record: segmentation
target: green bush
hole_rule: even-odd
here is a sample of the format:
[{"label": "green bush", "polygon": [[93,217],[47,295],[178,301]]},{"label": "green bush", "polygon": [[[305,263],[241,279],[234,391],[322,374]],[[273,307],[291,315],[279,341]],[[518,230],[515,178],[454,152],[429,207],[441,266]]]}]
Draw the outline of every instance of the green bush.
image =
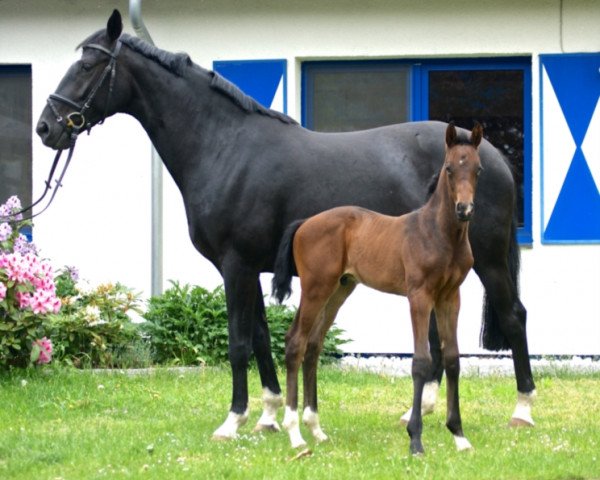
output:
[{"label": "green bush", "polygon": [[[143,315],[146,320],[141,327],[151,344],[155,362],[182,365],[205,364],[215,365],[228,361],[228,330],[225,294],[222,285],[211,292],[199,286],[182,285],[172,281],[172,287],[159,296],[150,298],[147,312]],[[295,310],[281,305],[271,305],[266,308],[271,336],[273,354],[276,362],[283,364],[285,348],[285,335],[294,318]],[[342,331],[334,326],[329,332],[325,343],[323,357],[331,358],[341,353],[338,347],[346,342],[340,338]]]},{"label": "green bush", "polygon": [[144,347],[139,327],[131,321],[128,311],[141,313],[138,296],[130,289],[118,283],[100,285],[94,288],[89,288],[82,283],[76,284],[77,278],[72,269],[65,269],[55,279],[57,295],[61,298],[62,307],[59,313],[50,316],[49,329],[54,348],[54,359],[79,367],[118,367],[147,366],[149,354],[144,355]]}]

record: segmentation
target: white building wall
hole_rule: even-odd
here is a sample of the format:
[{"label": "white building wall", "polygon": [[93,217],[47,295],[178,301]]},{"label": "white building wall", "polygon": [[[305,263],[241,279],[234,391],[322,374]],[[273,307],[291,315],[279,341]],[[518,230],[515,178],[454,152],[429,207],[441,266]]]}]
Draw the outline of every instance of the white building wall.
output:
[{"label": "white building wall", "polygon": [[[541,245],[540,240],[540,156],[539,53],[599,51],[600,47],[600,3],[594,0],[468,1],[355,0],[321,1],[256,1],[224,0],[213,2],[147,0],[143,2],[144,19],[156,44],[167,50],[188,52],[196,63],[210,69],[214,60],[285,58],[288,62],[288,114],[300,120],[300,68],[303,60],[385,58],[532,55],[532,188],[533,246],[522,248],[521,293],[528,312],[528,332],[531,354],[600,354],[600,245]],[[73,163],[53,207],[35,221],[34,237],[42,252],[58,266],[75,264],[92,283],[118,281],[150,295],[150,141],[133,118],[118,115],[79,140]],[[0,63],[31,63],[33,75],[33,124],[68,66],[79,57],[73,48],[93,31],[104,27],[112,8],[120,8],[127,32],[134,33],[127,14],[128,2],[101,0],[79,2],[52,0],[42,2],[0,1]],[[353,341],[345,348],[357,352],[412,352],[412,338],[406,300],[360,288],[340,311],[338,323]],[[164,285],[170,279],[214,288],[222,282],[213,266],[194,251],[189,240],[183,206],[177,190],[165,170],[164,213]],[[459,324],[459,339],[462,353],[478,353],[482,290],[478,277],[471,273],[462,289],[463,302]],[[53,154],[33,135],[34,197],[41,191]],[[270,276],[264,275],[265,292],[269,290]],[[559,4],[563,3],[562,23]]]}]

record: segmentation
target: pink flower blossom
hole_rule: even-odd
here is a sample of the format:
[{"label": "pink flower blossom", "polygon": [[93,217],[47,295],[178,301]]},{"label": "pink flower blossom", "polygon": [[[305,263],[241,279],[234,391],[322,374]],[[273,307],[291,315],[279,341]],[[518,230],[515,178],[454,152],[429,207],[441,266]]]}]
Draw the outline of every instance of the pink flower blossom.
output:
[{"label": "pink flower blossom", "polygon": [[4,242],[5,241],[9,238],[13,231],[12,227],[7,223],[0,223],[0,242]]},{"label": "pink flower blossom", "polygon": [[39,347],[40,351],[39,355],[36,361],[37,364],[48,364],[52,360],[52,356],[53,348],[51,340],[44,337],[43,338],[34,342],[33,343]]},{"label": "pink flower blossom", "polygon": [[0,282],[0,301],[4,300],[4,299],[6,296],[7,289],[6,285],[2,282]]}]

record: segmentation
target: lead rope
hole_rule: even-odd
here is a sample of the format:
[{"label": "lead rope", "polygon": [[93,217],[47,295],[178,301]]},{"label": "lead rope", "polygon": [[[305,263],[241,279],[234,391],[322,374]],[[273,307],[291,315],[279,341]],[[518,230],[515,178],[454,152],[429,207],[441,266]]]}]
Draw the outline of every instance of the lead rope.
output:
[{"label": "lead rope", "polygon": [[[0,217],[0,221],[7,221],[14,220],[17,216],[22,214],[31,210],[41,202],[52,188],[52,181],[61,157],[64,150],[59,150],[55,156],[47,180],[45,180],[45,187],[41,196],[34,202],[30,205],[16,212],[10,214],[4,217]],[[36,217],[48,209],[55,197],[59,187],[62,186],[62,181],[72,158],[76,142],[77,135],[73,134],[71,137],[71,143],[68,155],[59,177],[55,182],[56,187],[45,207],[40,211],[30,217],[31,220]]]}]

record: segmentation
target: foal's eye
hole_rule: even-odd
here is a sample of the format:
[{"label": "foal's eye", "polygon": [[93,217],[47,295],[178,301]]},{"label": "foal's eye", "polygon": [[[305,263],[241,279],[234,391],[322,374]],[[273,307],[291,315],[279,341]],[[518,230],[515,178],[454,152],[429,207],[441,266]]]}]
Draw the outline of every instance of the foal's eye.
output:
[{"label": "foal's eye", "polygon": [[452,174],[452,170],[450,166],[446,166],[445,168],[447,175],[451,176]]},{"label": "foal's eye", "polygon": [[483,170],[483,167],[481,166],[479,166],[477,170],[477,176],[479,176]]}]

